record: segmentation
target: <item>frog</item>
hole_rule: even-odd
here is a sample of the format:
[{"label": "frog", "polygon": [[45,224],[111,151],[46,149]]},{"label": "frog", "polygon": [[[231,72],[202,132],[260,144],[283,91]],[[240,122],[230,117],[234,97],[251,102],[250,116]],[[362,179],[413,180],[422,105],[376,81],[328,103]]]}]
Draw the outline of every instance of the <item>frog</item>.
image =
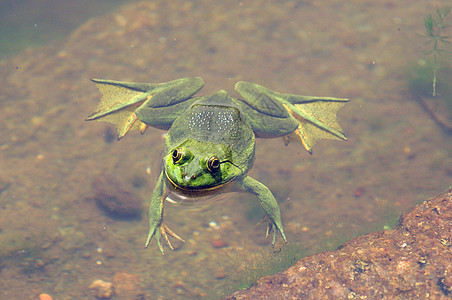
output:
[{"label": "frog", "polygon": [[337,111],[350,100],[345,98],[306,96],[276,92],[256,83],[240,81],[235,84],[235,90],[241,97],[232,97],[224,90],[220,90],[210,95],[197,96],[198,91],[205,85],[201,77],[188,77],[161,83],[141,83],[99,79],[90,79],[95,83],[102,95],[97,108],[85,119],[110,122],[116,127],[119,141],[130,131],[137,130],[143,134],[149,126],[167,131],[165,141],[161,170],[151,196],[149,208],[149,231],[145,244],[146,249],[154,237],[160,252],[164,255],[164,246],[174,250],[169,236],[183,243],[186,241],[169,228],[164,221],[163,215],[165,200],[171,201],[167,194],[173,191],[194,198],[233,191],[247,192],[255,196],[265,212],[265,219],[267,226],[265,234],[267,238],[273,233],[272,246],[276,243],[278,232],[285,244],[287,240],[283,227],[280,208],[275,197],[268,187],[248,174],[255,160],[256,138],[276,138],[281,137],[286,145],[294,141],[299,142],[311,155],[314,144],[321,139],[347,140],[337,120]]}]

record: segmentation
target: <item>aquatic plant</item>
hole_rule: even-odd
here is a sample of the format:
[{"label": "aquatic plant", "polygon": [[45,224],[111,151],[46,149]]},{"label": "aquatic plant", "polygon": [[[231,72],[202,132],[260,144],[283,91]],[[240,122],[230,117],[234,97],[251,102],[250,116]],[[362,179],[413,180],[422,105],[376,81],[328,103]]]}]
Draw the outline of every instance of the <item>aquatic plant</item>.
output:
[{"label": "aquatic plant", "polygon": [[[424,51],[425,57],[419,60],[407,68],[407,76],[409,88],[412,94],[412,99],[419,103],[424,110],[437,125],[448,134],[452,134],[452,68],[450,64],[451,50],[446,47],[450,44],[448,32],[450,33],[451,24],[445,21],[451,14],[452,6],[442,8],[437,8],[435,13],[427,15],[424,19],[425,31],[424,38],[428,39],[426,44],[430,48]],[[441,76],[438,76],[440,70]]]},{"label": "aquatic plant", "polygon": [[436,96],[437,71],[440,67],[438,60],[440,54],[447,52],[443,49],[440,48],[443,46],[449,44],[448,36],[444,35],[444,30],[451,25],[446,24],[445,20],[451,11],[451,7],[446,7],[442,8],[436,8],[436,15],[429,14],[424,18],[425,32],[428,39],[427,44],[431,45],[431,49],[425,52],[426,55],[433,55],[433,63],[432,67],[433,69],[432,92],[432,96]]}]

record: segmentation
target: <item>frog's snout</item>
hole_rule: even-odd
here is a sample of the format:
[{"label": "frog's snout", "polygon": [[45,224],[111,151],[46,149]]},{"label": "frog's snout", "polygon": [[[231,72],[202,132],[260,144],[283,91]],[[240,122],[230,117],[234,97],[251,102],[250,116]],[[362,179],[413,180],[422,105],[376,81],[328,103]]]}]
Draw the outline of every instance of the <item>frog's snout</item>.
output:
[{"label": "frog's snout", "polygon": [[181,172],[182,178],[184,178],[188,183],[188,181],[193,180],[197,178],[196,174],[191,174],[193,175],[187,176],[187,175],[184,171],[182,174]]},{"label": "frog's snout", "polygon": [[184,181],[188,183],[189,182],[196,179],[198,177],[194,174],[193,174],[189,176],[187,175],[183,175]]}]

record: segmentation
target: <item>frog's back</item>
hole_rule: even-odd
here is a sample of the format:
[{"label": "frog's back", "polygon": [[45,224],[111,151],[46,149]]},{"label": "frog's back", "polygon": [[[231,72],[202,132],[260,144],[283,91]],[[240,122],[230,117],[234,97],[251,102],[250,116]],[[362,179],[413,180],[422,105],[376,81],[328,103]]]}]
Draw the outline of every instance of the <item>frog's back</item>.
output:
[{"label": "frog's back", "polygon": [[191,107],[190,111],[187,115],[187,124],[188,136],[199,141],[208,142],[228,144],[233,143],[242,137],[242,122],[239,110],[235,107],[204,104],[197,104]]},{"label": "frog's back", "polygon": [[174,147],[182,143],[189,138],[203,142],[208,142],[229,145],[237,152],[241,152],[241,148],[245,148],[254,142],[254,134],[250,126],[245,120],[236,104],[230,96],[224,91],[220,91],[210,96],[201,97],[182,115],[174,122],[170,130],[171,142],[170,148]]}]

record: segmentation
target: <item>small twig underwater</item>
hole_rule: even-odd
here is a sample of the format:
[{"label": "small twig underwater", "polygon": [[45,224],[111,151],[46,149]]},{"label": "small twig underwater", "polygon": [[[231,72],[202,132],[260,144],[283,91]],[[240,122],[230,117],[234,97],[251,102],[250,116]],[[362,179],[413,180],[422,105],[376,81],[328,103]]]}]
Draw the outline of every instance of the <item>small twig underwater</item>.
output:
[{"label": "small twig underwater", "polygon": [[423,109],[439,127],[447,133],[452,135],[452,126],[447,122],[446,122],[440,118],[434,110],[432,110],[425,99],[419,95],[415,93],[413,93],[414,100],[420,104],[420,105]]}]

